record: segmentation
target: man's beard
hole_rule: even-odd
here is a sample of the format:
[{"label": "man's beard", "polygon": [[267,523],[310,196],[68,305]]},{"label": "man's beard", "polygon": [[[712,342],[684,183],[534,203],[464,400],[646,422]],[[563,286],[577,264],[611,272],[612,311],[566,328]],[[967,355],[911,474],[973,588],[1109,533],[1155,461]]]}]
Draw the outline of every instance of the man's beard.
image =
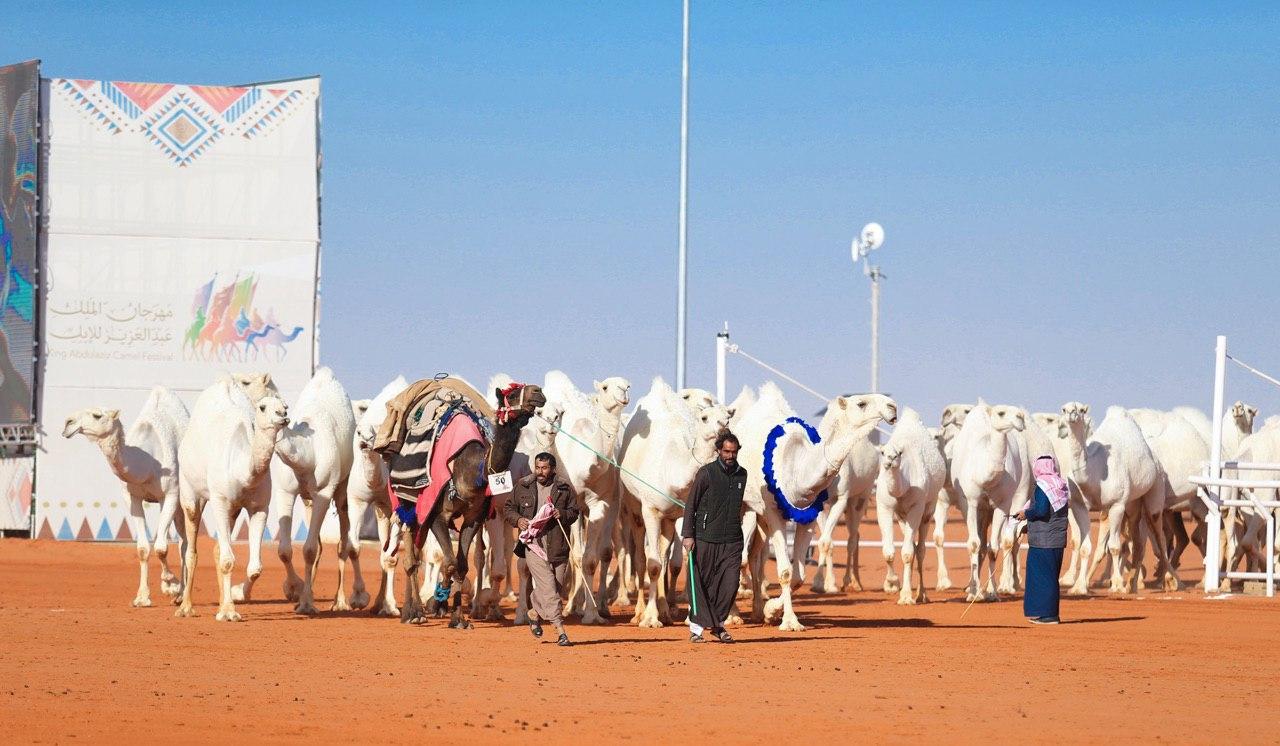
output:
[{"label": "man's beard", "polygon": [[536,479],[539,484],[544,486],[551,483],[554,477],[554,474],[543,477],[544,476],[537,476]]},{"label": "man's beard", "polygon": [[736,468],[736,458],[730,459],[726,459],[722,458],[721,460],[725,467],[731,470]]}]

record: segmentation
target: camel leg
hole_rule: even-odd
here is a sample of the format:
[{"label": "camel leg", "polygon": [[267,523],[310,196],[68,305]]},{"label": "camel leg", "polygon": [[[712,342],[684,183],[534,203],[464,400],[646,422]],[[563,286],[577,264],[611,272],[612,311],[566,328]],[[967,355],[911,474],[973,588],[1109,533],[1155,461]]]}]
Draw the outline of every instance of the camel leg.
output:
[{"label": "camel leg", "polygon": [[243,621],[234,606],[231,578],[235,562],[231,541],[232,521],[229,498],[222,496],[217,496],[212,499],[213,505],[213,524],[217,532],[216,541],[216,567],[219,584],[219,609],[215,617],[216,621]]},{"label": "camel leg", "polygon": [[[480,525],[478,521],[467,522],[465,518],[459,534],[459,547],[452,566],[452,594],[450,627],[460,629],[472,629],[467,607],[466,590],[469,568],[468,563],[470,550],[477,537]],[[446,568],[449,564],[448,560],[449,554],[446,550]]]},{"label": "camel leg", "polygon": [[752,594],[751,575],[748,565],[751,557],[751,547],[758,523],[758,515],[753,511],[747,510],[742,517],[741,526],[743,537],[743,550],[740,567],[739,589],[736,595],[738,599],[748,597]]},{"label": "camel leg", "polygon": [[935,551],[936,563],[937,564],[935,590],[940,591],[948,590],[953,587],[946,564],[945,547],[945,528],[950,505],[944,494],[940,495],[934,506],[932,539]]},{"label": "camel leg", "polygon": [[397,562],[397,555],[390,551],[391,523],[389,502],[374,500],[374,505],[379,541],[380,586],[377,595],[377,601],[370,609],[370,613],[376,616],[393,617],[400,615],[394,599],[394,572]]},{"label": "camel leg", "polygon": [[1165,526],[1166,534],[1169,538],[1169,558],[1172,571],[1176,574],[1180,568],[1181,559],[1182,555],[1191,542],[1190,536],[1186,530],[1185,521],[1181,512],[1177,511],[1168,511],[1165,515]]},{"label": "camel leg", "polygon": [[[916,562],[917,549],[921,544],[922,533],[921,529],[926,507],[923,503],[916,503],[910,510],[903,519],[898,522],[903,535],[902,554],[902,583],[898,601],[898,605],[912,605],[918,602],[917,596],[912,587],[912,578],[913,566]],[[918,586],[920,593],[924,590],[922,577]]]},{"label": "camel leg", "polygon": [[784,531],[784,522],[781,515],[772,510],[766,509],[765,516],[769,539],[774,555],[781,592],[780,598],[766,601],[764,612],[766,619],[771,620],[778,617],[779,610],[781,614],[779,629],[783,631],[805,631],[795,615],[792,603],[792,563],[788,555]]},{"label": "camel leg", "polygon": [[1124,593],[1125,587],[1122,571],[1121,552],[1123,544],[1121,531],[1125,516],[1125,504],[1117,504],[1110,507],[1107,512],[1107,541],[1105,542],[1106,550],[1110,557],[1112,565],[1109,592],[1114,593]]},{"label": "camel leg", "polygon": [[232,588],[232,599],[237,602],[248,601],[251,596],[253,585],[260,576],[263,570],[262,555],[262,546],[264,530],[268,516],[265,508],[249,514],[248,523],[249,558],[246,570],[246,579]]},{"label": "camel leg", "polygon": [[[352,564],[353,586],[349,602],[352,609],[363,609],[369,605],[371,600],[364,580],[360,562],[360,553],[361,547],[360,530],[369,506],[368,500],[354,498],[347,493],[342,505],[339,506],[340,525],[342,529],[342,536],[339,551],[340,555],[345,554]],[[382,578],[383,582],[379,590],[379,598],[384,597],[386,574]],[[380,524],[379,529],[380,539],[382,532]],[[346,519],[340,520],[344,514]]]},{"label": "camel leg", "polygon": [[286,572],[286,577],[283,583],[283,593],[287,601],[298,601],[301,597],[304,583],[295,570],[292,561],[293,514],[297,500],[294,494],[282,491],[274,494],[278,516],[278,523],[276,535],[278,554]]},{"label": "camel leg", "polygon": [[[601,558],[608,536],[608,527],[607,523],[608,505],[599,501],[589,505],[585,520],[585,532],[580,579],[581,592],[584,596],[581,619],[582,624],[602,624],[605,620],[600,611],[600,605],[606,603],[605,586],[607,567],[601,567]],[[598,571],[600,578],[600,589],[595,599],[585,598],[593,592],[591,587]]]},{"label": "camel leg", "polygon": [[646,568],[649,589],[648,602],[638,621],[638,626],[642,628],[661,628],[664,624],[659,612],[658,597],[665,586],[664,579],[666,571],[666,548],[663,534],[662,515],[656,510],[646,505],[641,508],[644,521],[645,533],[644,537]]},{"label": "camel leg", "polygon": [[154,543],[154,552],[159,560],[161,567],[161,590],[164,595],[172,597],[176,596],[180,590],[179,578],[171,571],[168,561],[169,527],[173,525],[179,502],[179,493],[176,483],[166,494],[162,502]]},{"label": "camel leg", "polygon": [[982,591],[984,600],[989,601],[998,600],[995,577],[998,545],[995,541],[997,528],[994,521],[995,515],[995,509],[989,505],[980,510],[979,521],[982,540],[982,557],[987,566],[987,572]]},{"label": "camel leg", "polygon": [[901,582],[894,569],[893,565],[896,554],[893,526],[894,515],[891,509],[878,504],[876,512],[877,521],[881,535],[882,553],[886,567],[883,588],[883,592],[887,594],[897,591],[902,587]]},{"label": "camel leg", "polygon": [[980,526],[980,507],[975,500],[966,512],[967,541],[970,563],[970,580],[966,590],[966,600],[971,602],[977,598],[979,594],[981,560],[984,542]]},{"label": "camel leg", "polygon": [[1016,562],[1017,551],[1014,539],[1014,532],[1013,523],[1003,508],[996,506],[993,513],[990,545],[997,548],[1001,567],[1000,580],[997,590],[998,594],[1011,595],[1017,593]]},{"label": "camel leg", "polygon": [[[927,532],[927,525],[922,525],[916,533],[915,559],[918,583],[915,598],[916,602],[920,604],[929,603],[924,580],[925,537]],[[929,519],[930,511],[926,509],[923,513],[923,519],[926,524]]]},{"label": "camel leg", "polygon": [[147,536],[142,497],[130,495],[126,487],[125,495],[130,505],[130,527],[135,537],[136,553],[139,563],[139,585],[131,606],[138,607],[150,607],[152,603],[149,590],[148,571],[148,565],[151,546]]},{"label": "camel leg", "polygon": [[490,621],[503,621],[500,607],[503,586],[507,579],[510,559],[512,555],[508,540],[507,524],[499,514],[485,522],[487,542],[486,561],[488,584],[482,604],[487,607],[486,619]]},{"label": "camel leg", "polygon": [[1158,574],[1163,590],[1167,592],[1180,590],[1181,584],[1172,566],[1168,552],[1168,543],[1165,534],[1163,516],[1166,497],[1164,485],[1160,482],[1144,499],[1145,509],[1143,513],[1152,536],[1152,545],[1157,561]]},{"label": "camel leg", "polygon": [[182,602],[182,597],[185,574],[184,568],[187,560],[188,536],[186,521],[181,509],[173,523],[176,532],[178,536],[180,564],[179,570],[180,574],[175,583],[176,590],[172,599],[172,604],[176,606]]},{"label": "camel leg", "polygon": [[792,557],[792,571],[791,588],[793,592],[798,591],[804,582],[807,566],[807,558],[813,535],[813,524],[797,524],[793,538]]},{"label": "camel leg", "polygon": [[860,529],[870,500],[866,495],[851,497],[846,510],[846,521],[848,540],[846,547],[846,566],[843,583],[840,588],[842,592],[850,589],[859,592],[863,591],[863,585],[860,578]]},{"label": "camel leg", "polygon": [[817,568],[811,589],[815,593],[823,594],[836,591],[834,579],[834,533],[848,503],[848,493],[844,490],[838,490],[834,501],[822,514],[818,523],[817,558]]},{"label": "camel leg", "polygon": [[183,542],[184,557],[181,602],[174,615],[178,617],[191,617],[196,616],[192,601],[194,576],[197,563],[197,544],[200,516],[202,505],[196,504],[194,498],[183,498],[182,502],[184,527]]},{"label": "camel leg", "polygon": [[[423,552],[417,541],[413,531],[403,524],[392,528],[400,533],[399,544],[405,550],[404,567],[406,578],[405,600],[401,607],[401,623],[422,624],[428,620],[421,599],[418,574],[423,560]],[[418,530],[426,530],[425,527]]]},{"label": "camel leg", "polygon": [[[311,518],[308,528],[307,537],[303,546],[304,570],[303,586],[295,609],[295,613],[313,615],[318,613],[314,603],[313,587],[322,554],[321,529],[332,499],[330,495],[316,494],[311,500]],[[336,599],[344,595],[340,584]]]},{"label": "camel leg", "polygon": [[1069,595],[1088,596],[1088,583],[1090,576],[1090,557],[1093,549],[1089,510],[1084,503],[1077,501],[1070,501],[1069,508],[1070,523],[1076,527],[1075,545],[1069,562],[1070,566],[1069,574],[1073,576],[1069,584]]}]

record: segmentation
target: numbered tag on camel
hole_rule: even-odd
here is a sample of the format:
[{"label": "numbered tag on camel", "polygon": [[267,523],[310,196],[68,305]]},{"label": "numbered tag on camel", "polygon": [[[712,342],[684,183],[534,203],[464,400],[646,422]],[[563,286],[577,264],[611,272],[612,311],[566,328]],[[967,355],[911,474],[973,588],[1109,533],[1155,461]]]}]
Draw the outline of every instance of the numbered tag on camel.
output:
[{"label": "numbered tag on camel", "polygon": [[512,491],[512,479],[510,470],[498,473],[492,474],[488,476],[488,482],[490,491],[492,495],[499,495],[508,493]]}]

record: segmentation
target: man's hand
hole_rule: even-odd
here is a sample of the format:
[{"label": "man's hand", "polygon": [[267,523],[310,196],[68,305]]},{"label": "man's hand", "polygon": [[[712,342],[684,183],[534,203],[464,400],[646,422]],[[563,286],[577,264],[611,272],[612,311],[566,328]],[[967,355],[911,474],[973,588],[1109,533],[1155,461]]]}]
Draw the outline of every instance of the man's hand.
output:
[{"label": "man's hand", "polygon": [[553,508],[552,514],[553,518],[558,519],[560,519],[561,515],[560,511],[558,510],[559,509]]},{"label": "man's hand", "polygon": [[517,528],[522,532],[527,529],[529,523],[529,519],[522,517],[517,520]]},{"label": "man's hand", "polygon": [[694,550],[693,549],[696,541],[692,538],[683,538],[682,544],[686,552]]}]

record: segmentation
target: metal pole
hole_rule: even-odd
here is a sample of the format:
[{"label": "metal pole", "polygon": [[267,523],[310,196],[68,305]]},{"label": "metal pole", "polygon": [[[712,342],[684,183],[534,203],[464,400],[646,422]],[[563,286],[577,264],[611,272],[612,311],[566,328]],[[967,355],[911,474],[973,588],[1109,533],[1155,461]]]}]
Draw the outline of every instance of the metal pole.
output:
[{"label": "metal pole", "polygon": [[726,404],[726,365],[727,349],[729,341],[729,328],[726,320],[723,330],[717,334],[716,341],[716,398],[722,404]]},{"label": "metal pole", "polygon": [[687,243],[688,159],[688,109],[689,87],[689,36],[690,0],[684,0],[683,9],[682,84],[681,113],[680,180],[678,285],[676,359],[675,385],[677,390],[685,388],[687,312]]},{"label": "metal pole", "polygon": [[[1222,425],[1224,402],[1226,348],[1226,337],[1219,335],[1216,339],[1211,453],[1210,460],[1210,478],[1219,480],[1222,475]],[[1221,487],[1215,484],[1209,491],[1211,502],[1208,519],[1208,532],[1206,541],[1204,587],[1206,593],[1218,592],[1219,587],[1220,546],[1221,534]]]},{"label": "metal pole", "polygon": [[870,389],[871,393],[878,393],[878,370],[879,366],[878,355],[879,300],[880,284],[880,275],[878,267],[872,267],[871,272],[871,375]]}]

